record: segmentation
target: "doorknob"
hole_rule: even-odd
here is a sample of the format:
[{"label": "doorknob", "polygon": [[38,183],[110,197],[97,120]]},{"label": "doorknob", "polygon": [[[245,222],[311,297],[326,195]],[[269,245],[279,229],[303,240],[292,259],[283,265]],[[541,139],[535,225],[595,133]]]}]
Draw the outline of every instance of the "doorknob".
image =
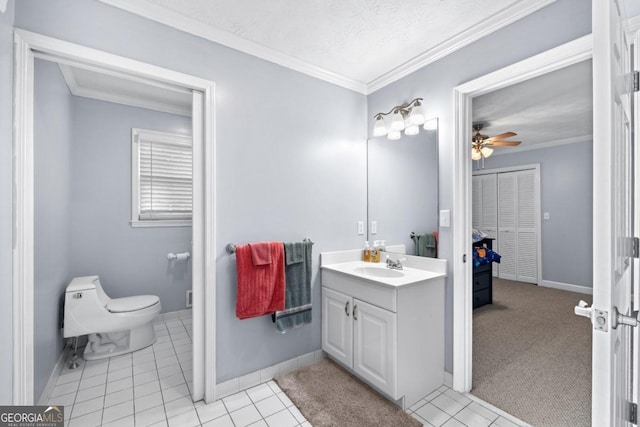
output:
[{"label": "doorknob", "polygon": [[630,315],[626,315],[619,313],[615,306],[613,309],[614,314],[612,322],[612,328],[616,329],[618,325],[626,325],[636,327],[640,324],[640,313],[637,311],[632,311]]},{"label": "doorknob", "polygon": [[[607,321],[608,313],[605,311],[592,308],[594,307],[589,307],[586,302],[581,300],[574,308],[574,313],[579,316],[590,318],[596,330],[607,331]],[[612,328],[615,329],[620,325],[626,325],[635,327],[640,324],[640,313],[637,311],[633,311],[630,316],[619,313],[616,307],[613,307],[613,315],[611,321]]]},{"label": "doorknob", "polygon": [[592,308],[594,307],[589,307],[587,302],[581,300],[578,305],[574,307],[574,313],[579,316],[587,317],[587,318],[591,319],[594,329],[606,332],[608,330],[607,323],[608,313],[605,311]]}]

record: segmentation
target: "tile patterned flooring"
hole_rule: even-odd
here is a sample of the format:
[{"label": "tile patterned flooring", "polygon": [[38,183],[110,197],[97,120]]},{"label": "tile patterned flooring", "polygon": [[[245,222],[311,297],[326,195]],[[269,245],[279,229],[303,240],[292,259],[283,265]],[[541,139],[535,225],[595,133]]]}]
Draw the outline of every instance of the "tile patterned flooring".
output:
[{"label": "tile patterned flooring", "polygon": [[[269,381],[211,403],[192,402],[190,395],[192,371],[191,317],[172,319],[154,323],[158,341],[152,346],[134,353],[96,361],[80,361],[80,367],[71,371],[66,364],[59,376],[48,403],[65,406],[65,427],[91,427],[95,426],[140,427],[152,426],[187,427],[203,426],[208,427],[311,427],[311,425],[274,381]],[[463,395],[444,386],[411,407],[407,412],[428,427],[455,427],[459,426],[478,427],[512,427],[520,425],[512,422]]]}]

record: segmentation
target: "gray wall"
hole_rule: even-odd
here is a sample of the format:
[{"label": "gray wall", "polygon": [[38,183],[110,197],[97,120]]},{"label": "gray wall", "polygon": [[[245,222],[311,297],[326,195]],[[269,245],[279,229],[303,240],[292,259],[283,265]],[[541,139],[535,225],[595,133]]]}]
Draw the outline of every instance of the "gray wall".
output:
[{"label": "gray wall", "polygon": [[50,376],[63,347],[63,340],[59,325],[60,301],[71,274],[71,192],[72,172],[71,163],[73,112],[71,95],[57,65],[46,61],[36,60],[34,76],[34,164],[35,174],[34,233],[35,247],[34,292],[34,397],[38,399]]},{"label": "gray wall", "polygon": [[592,287],[592,206],[593,201],[592,192],[593,186],[592,143],[589,141],[536,150],[524,151],[519,153],[495,155],[485,160],[485,170],[513,166],[540,163],[540,174],[541,212],[550,212],[550,220],[541,219],[542,269],[542,279],[552,281],[588,287]]},{"label": "gray wall", "polygon": [[[368,132],[373,132],[373,114],[379,111],[386,111],[393,106],[417,97],[423,97],[426,117],[439,117],[439,209],[451,209],[453,202],[454,126],[452,89],[458,85],[582,36],[591,33],[591,2],[582,0],[560,0],[442,59],[423,68],[400,80],[383,88],[368,96]],[[452,300],[453,286],[464,286],[454,278],[449,262],[449,275],[446,281],[445,312],[445,369],[452,373],[453,357],[453,339],[452,335],[453,307]],[[439,256],[449,260],[453,259],[452,244],[452,229],[440,227]],[[458,214],[452,211],[452,217]]]},{"label": "gray wall", "polygon": [[190,251],[191,227],[170,227],[132,228],[129,222],[131,217],[131,128],[140,128],[173,133],[191,134],[191,118],[73,96],[74,117],[72,161],[73,179],[71,195],[72,204],[71,249],[71,268],[74,276],[98,274],[106,293],[113,298],[144,294],[159,295],[163,312],[185,309],[185,291],[191,288],[191,262],[167,261],[167,253]]},{"label": "gray wall", "polygon": [[0,335],[6,345],[0,346],[0,404],[6,405],[12,403],[12,318],[12,172],[12,143],[12,29],[14,22],[14,0],[9,0],[5,13],[0,13],[0,154],[0,187],[0,291],[5,302],[0,311]]},{"label": "gray wall", "polygon": [[[364,239],[356,234],[356,221],[366,219],[366,97],[353,92],[144,19],[95,1],[57,0],[21,0],[16,6],[16,23],[18,27],[206,78],[216,82],[217,202],[216,222],[217,240],[217,303],[218,382],[321,348],[320,317],[319,254],[323,251],[343,250],[361,247]],[[281,335],[276,333],[269,316],[239,321],[234,314],[236,280],[235,259],[224,251],[225,244],[266,240],[297,241],[307,236],[315,241],[313,252],[313,324]],[[10,188],[10,179],[0,184]]]}]

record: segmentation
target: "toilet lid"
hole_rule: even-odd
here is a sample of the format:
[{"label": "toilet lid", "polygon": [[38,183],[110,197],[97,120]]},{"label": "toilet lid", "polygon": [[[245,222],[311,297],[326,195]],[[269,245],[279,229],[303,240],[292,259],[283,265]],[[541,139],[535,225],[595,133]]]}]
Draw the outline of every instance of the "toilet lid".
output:
[{"label": "toilet lid", "polygon": [[138,296],[111,299],[107,304],[106,307],[109,312],[116,313],[128,312],[140,310],[154,305],[158,303],[160,299],[156,296],[150,295],[142,295]]}]

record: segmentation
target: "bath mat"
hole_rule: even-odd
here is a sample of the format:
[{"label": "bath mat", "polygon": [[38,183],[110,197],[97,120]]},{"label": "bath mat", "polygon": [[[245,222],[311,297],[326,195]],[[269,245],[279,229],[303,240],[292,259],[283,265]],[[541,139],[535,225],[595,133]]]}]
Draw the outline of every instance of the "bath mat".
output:
[{"label": "bath mat", "polygon": [[341,427],[386,426],[390,427],[407,426],[421,426],[422,424],[407,414],[400,408],[367,385],[329,359],[324,359],[315,363],[275,378],[279,386],[300,410],[307,420],[315,427]]}]

